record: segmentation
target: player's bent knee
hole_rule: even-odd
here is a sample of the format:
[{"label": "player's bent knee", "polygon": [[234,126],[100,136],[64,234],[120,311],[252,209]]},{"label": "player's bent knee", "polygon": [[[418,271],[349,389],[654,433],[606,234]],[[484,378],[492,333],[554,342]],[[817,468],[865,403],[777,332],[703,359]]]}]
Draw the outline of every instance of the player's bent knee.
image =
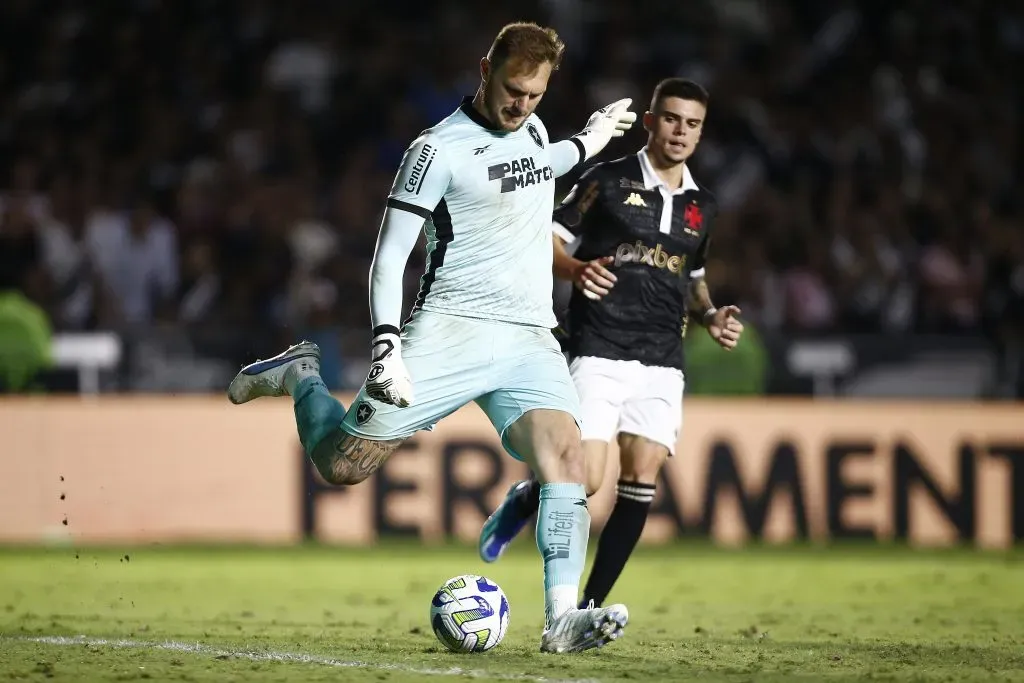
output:
[{"label": "player's bent knee", "polygon": [[509,426],[505,433],[510,448],[528,463],[542,483],[570,482],[583,484],[586,480],[586,466],[577,425],[572,416],[560,410],[546,409],[533,409],[525,413]]},{"label": "player's bent knee", "polygon": [[562,455],[561,458],[563,471],[566,477],[570,481],[585,483],[587,475],[586,463],[581,445],[578,438],[569,438],[562,446],[561,451]]},{"label": "player's bent knee", "polygon": [[585,483],[587,474],[586,464],[582,448],[578,439],[567,436],[552,436],[547,442],[547,447],[538,449],[536,453],[536,467],[538,476],[542,482],[572,482]]},{"label": "player's bent knee", "polygon": [[656,484],[661,469],[661,465],[665,461],[661,461],[655,464],[649,463],[642,463],[638,466],[631,468],[623,468],[619,478],[622,481],[631,483]]},{"label": "player's bent knee", "polygon": [[392,453],[403,443],[405,439],[399,439],[380,441],[371,440],[352,435],[342,430],[337,430],[332,438],[324,440],[315,450],[311,459],[318,472],[327,483],[335,485],[354,485],[362,482],[378,470]]},{"label": "player's bent knee", "polygon": [[650,484],[655,484],[661,469],[669,456],[669,449],[661,444],[636,435],[620,435],[620,455],[621,463],[619,480],[626,482]]}]

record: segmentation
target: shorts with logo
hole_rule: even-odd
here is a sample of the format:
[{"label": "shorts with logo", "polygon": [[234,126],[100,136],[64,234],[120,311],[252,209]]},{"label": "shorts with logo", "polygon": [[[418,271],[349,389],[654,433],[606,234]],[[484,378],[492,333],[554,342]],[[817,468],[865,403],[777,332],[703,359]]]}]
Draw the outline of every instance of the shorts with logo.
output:
[{"label": "shorts with logo", "polygon": [[348,433],[371,440],[386,440],[408,437],[420,430],[431,429],[439,421],[470,402],[477,402],[500,436],[504,447],[514,458],[523,459],[509,445],[506,432],[511,425],[530,409],[549,409],[567,412],[580,425],[579,401],[565,359],[552,333],[548,329],[451,315],[420,309],[402,329],[402,357],[413,383],[414,399],[410,406],[400,408],[368,398],[363,387],[340,425]]},{"label": "shorts with logo", "polygon": [[647,365],[635,360],[615,360],[592,356],[581,356],[573,359],[570,365],[570,373],[578,393],[581,407],[583,440],[611,441],[619,432],[638,435],[667,447],[670,455],[674,454],[682,422],[682,403],[684,388],[684,377],[680,369]]}]

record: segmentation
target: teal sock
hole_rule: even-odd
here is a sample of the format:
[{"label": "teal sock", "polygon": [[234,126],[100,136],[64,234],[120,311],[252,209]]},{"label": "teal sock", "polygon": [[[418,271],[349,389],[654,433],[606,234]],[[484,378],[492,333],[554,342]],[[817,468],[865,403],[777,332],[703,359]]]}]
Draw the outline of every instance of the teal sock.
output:
[{"label": "teal sock", "polygon": [[293,393],[295,417],[300,441],[307,455],[311,458],[317,446],[324,438],[338,429],[346,413],[344,406],[332,396],[319,375],[309,375],[300,380],[296,385]]},{"label": "teal sock", "polygon": [[590,518],[584,484],[556,483],[541,485],[536,532],[537,545],[544,559],[544,576],[546,617],[549,622],[569,610],[576,607],[580,580],[584,569],[590,526]]}]

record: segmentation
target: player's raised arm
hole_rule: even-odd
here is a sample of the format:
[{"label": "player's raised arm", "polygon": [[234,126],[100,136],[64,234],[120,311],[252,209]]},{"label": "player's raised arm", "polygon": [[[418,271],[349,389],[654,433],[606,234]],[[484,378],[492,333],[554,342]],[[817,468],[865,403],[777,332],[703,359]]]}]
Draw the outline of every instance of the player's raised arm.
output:
[{"label": "player's raised arm", "polygon": [[400,328],[405,268],[423,225],[442,200],[451,178],[450,170],[441,145],[434,135],[426,134],[420,136],[406,151],[389,195],[370,271],[369,298],[372,329],[372,360],[366,384],[367,393],[374,399],[402,407],[409,405],[413,399],[412,384],[401,358]]},{"label": "player's raised arm", "polygon": [[555,177],[560,177],[578,165],[596,156],[608,143],[614,137],[620,137],[630,128],[636,119],[636,113],[628,110],[633,100],[625,98],[600,109],[591,116],[583,130],[570,138],[551,145],[550,154],[550,163]]},{"label": "player's raised arm", "polygon": [[628,110],[632,100],[627,98],[601,108],[591,116],[584,130],[569,138],[550,145],[550,164],[555,177],[560,177],[597,154],[608,144],[612,137],[620,137],[630,128],[636,119],[636,113]]},{"label": "player's raised arm", "polygon": [[586,159],[586,152],[581,142],[575,136],[552,144],[550,148],[550,163],[554,176],[558,178],[568,173],[581,164]]}]

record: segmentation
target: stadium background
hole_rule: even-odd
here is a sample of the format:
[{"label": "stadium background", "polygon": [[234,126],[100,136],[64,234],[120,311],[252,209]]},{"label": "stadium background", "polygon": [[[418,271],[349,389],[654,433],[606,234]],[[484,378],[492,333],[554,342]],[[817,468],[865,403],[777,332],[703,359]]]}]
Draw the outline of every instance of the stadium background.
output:
[{"label": "stadium background", "polygon": [[[304,336],[325,350],[324,379],[345,399],[364,378],[368,337],[366,280],[386,193],[405,144],[476,89],[478,60],[503,22],[525,18],[556,26],[569,46],[539,111],[555,139],[576,132],[595,108],[628,95],[641,112],[655,82],[671,74],[695,78],[711,91],[709,118],[692,171],[723,203],[707,278],[715,301],[740,304],[748,330],[740,351],[725,355],[700,333],[690,335],[686,425],[645,534],[646,552],[623,578],[631,585],[655,585],[679,543],[652,550],[651,543],[706,536],[721,544],[869,539],[927,545],[1006,549],[1024,538],[1024,136],[1024,10],[1020,4],[980,0],[787,0],[463,2],[361,2],[7,0],[0,4],[0,392],[0,544],[96,550],[101,569],[158,544],[293,544],[307,537],[348,548],[411,537],[408,572],[455,574],[476,560],[468,547],[448,556],[437,547],[444,539],[471,542],[482,520],[523,468],[504,456],[485,419],[471,406],[401,450],[380,476],[359,487],[325,492],[301,458],[287,401],[230,407],[222,393],[239,366]],[[46,611],[56,598],[44,578],[86,588],[62,608],[100,616],[63,622],[105,637],[121,634],[111,617],[99,584],[155,599],[161,592],[145,579],[84,579],[79,569],[11,550],[0,590],[8,608],[0,633],[66,633]],[[1020,582],[999,584],[999,569],[968,570],[956,588],[886,563],[838,551],[828,579],[806,563],[786,595],[836,601],[864,599],[860,583],[841,585],[846,562],[883,582],[906,571],[906,593],[886,598],[896,620],[915,613],[915,588],[982,605],[988,580],[1004,587],[1006,642],[1020,644]],[[733,577],[737,592],[757,584],[738,561],[681,551],[699,577]],[[236,585],[271,595],[284,581],[245,556]],[[204,545],[182,577],[217,572],[219,550]],[[632,152],[645,141],[639,127],[605,151],[604,159]],[[153,634],[235,637],[205,622]],[[179,591],[211,605],[236,599],[218,587],[194,596],[187,581]],[[423,260],[418,250],[408,265],[406,301],[412,301]],[[593,503],[595,532],[608,512],[613,491],[608,487]],[[732,625],[725,592],[705,609]],[[1024,669],[1024,663],[991,653],[990,670]],[[319,561],[282,553],[281,567]],[[928,618],[898,627],[931,634]],[[535,569],[525,541],[519,567]],[[887,655],[871,651],[864,672]],[[325,568],[312,585],[331,587]],[[163,582],[179,578],[171,559]]]},{"label": "stadium background", "polygon": [[[641,110],[658,78],[687,75],[707,85],[714,99],[694,172],[723,202],[709,282],[717,300],[741,304],[750,331],[741,360],[699,350],[690,369],[692,391],[838,392],[844,395],[985,398],[1021,397],[1024,235],[1021,204],[1021,15],[1014,2],[836,2],[645,2],[632,5],[594,0],[554,0],[536,3],[390,3],[385,17],[365,2],[127,2],[108,5],[20,0],[2,4],[0,157],[2,277],[40,303],[57,332],[113,331],[123,346],[115,371],[101,377],[107,391],[220,392],[240,364],[299,336],[314,336],[326,351],[325,379],[338,389],[354,389],[363,378],[367,335],[366,277],[385,196],[401,151],[420,130],[447,114],[477,83],[477,64],[497,26],[520,15],[549,21],[562,31],[569,49],[540,110],[555,138],[576,132],[594,109],[621,96],[632,96]],[[604,153],[610,158],[633,151],[644,142],[640,127]],[[53,389],[75,389],[78,374],[65,369],[44,377]],[[423,257],[416,255],[408,268],[408,302],[415,292]],[[141,238],[124,238],[133,223]]]}]

